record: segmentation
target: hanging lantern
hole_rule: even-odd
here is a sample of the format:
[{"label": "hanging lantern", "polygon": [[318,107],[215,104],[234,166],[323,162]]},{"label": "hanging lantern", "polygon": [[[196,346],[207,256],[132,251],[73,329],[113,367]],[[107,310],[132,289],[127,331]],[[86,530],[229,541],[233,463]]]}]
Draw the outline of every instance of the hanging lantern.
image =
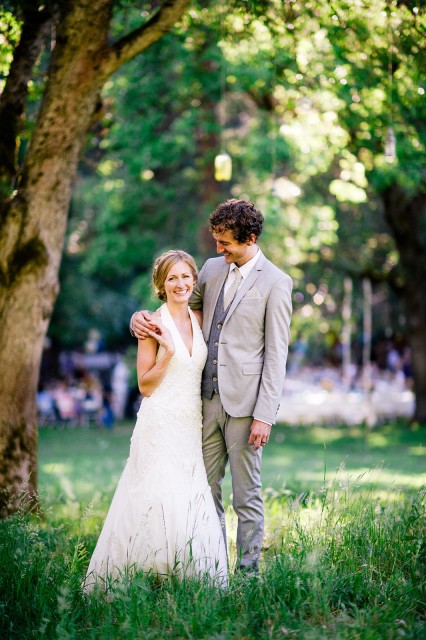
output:
[{"label": "hanging lantern", "polygon": [[392,163],[396,158],[396,140],[393,128],[390,126],[387,131],[384,148],[385,152],[385,158],[388,163]]},{"label": "hanging lantern", "polygon": [[215,157],[214,165],[215,171],[215,179],[218,181],[230,181],[232,174],[232,160],[229,154],[224,151]]}]

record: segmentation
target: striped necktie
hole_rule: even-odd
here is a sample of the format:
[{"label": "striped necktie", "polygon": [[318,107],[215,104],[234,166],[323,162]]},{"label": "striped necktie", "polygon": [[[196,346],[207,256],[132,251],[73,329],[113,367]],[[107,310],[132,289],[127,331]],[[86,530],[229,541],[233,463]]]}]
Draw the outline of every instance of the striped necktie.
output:
[{"label": "striped necktie", "polygon": [[234,280],[224,296],[224,309],[227,309],[234,297],[237,291],[242,278],[242,275],[238,268],[239,267],[235,267],[233,271],[234,275]]}]

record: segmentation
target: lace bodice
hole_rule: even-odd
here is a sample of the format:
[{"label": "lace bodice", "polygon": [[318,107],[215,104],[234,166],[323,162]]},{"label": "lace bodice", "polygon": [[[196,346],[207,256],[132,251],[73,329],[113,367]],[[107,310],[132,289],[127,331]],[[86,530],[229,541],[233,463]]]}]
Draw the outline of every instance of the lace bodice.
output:
[{"label": "lace bodice", "polygon": [[[162,410],[167,408],[170,413],[183,411],[188,412],[195,412],[198,420],[201,409],[201,376],[207,356],[207,349],[201,329],[193,312],[189,310],[191,319],[193,335],[192,356],[189,352],[175,324],[166,304],[161,307],[161,320],[171,333],[175,347],[175,353],[170,361],[167,372],[161,383],[149,398],[144,398],[138,415],[160,406]],[[157,360],[164,356],[164,349],[161,345],[157,354]]]}]

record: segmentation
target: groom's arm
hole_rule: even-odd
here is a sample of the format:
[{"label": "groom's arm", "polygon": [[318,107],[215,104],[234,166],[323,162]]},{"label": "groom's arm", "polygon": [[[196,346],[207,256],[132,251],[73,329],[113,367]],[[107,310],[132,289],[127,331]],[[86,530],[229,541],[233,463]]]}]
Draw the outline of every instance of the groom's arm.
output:
[{"label": "groom's arm", "polygon": [[153,331],[157,332],[155,325],[151,324],[151,319],[155,317],[155,316],[159,317],[159,309],[157,309],[155,313],[148,310],[143,310],[137,311],[131,316],[129,324],[129,330],[132,337],[143,340],[150,336],[149,331]]}]

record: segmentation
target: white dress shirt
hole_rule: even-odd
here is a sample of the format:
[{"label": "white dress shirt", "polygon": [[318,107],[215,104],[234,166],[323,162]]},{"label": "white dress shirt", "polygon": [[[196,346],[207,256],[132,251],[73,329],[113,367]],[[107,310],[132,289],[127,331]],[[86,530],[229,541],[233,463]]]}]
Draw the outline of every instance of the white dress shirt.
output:
[{"label": "white dress shirt", "polygon": [[[248,276],[251,271],[254,267],[258,260],[260,256],[259,248],[254,257],[240,267],[238,267],[242,277],[238,288],[240,288],[243,282]],[[228,276],[224,286],[224,296],[234,281],[234,276],[233,272],[237,265],[234,263],[232,263],[229,268]]]}]

